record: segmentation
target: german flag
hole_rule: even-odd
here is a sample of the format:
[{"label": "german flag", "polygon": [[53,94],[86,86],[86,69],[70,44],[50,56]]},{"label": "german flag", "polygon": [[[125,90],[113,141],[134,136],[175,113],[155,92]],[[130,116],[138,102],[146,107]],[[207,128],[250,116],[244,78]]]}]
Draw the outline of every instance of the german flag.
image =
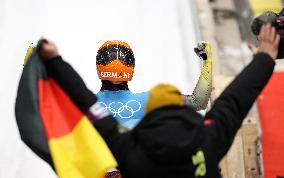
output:
[{"label": "german flag", "polygon": [[[92,125],[87,118],[75,105],[71,100],[54,80],[48,76],[44,64],[40,59],[36,47],[32,52],[23,70],[18,89],[15,111],[18,126],[22,140],[38,155],[43,159],[55,167],[57,173],[60,178],[102,178],[110,168],[116,167],[117,164],[111,152],[102,138]],[[28,51],[30,54],[31,46]]]}]

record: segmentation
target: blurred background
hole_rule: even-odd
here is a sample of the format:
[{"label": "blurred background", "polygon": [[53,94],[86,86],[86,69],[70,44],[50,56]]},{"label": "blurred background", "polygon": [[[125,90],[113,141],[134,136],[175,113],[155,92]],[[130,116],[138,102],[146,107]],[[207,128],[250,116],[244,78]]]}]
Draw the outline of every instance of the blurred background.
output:
[{"label": "blurred background", "polygon": [[[279,13],[284,3],[280,0],[144,0],[59,0],[0,0],[0,110],[1,114],[0,135],[0,178],[51,178],[56,176],[48,165],[38,158],[21,142],[15,121],[14,110],[15,101],[19,79],[22,71],[25,53],[30,43],[36,44],[39,38],[44,37],[51,39],[56,43],[63,58],[70,63],[80,74],[91,89],[96,93],[100,88],[100,81],[97,76],[95,64],[95,58],[98,47],[108,40],[122,40],[128,42],[133,49],[136,60],[135,74],[133,79],[130,83],[130,89],[136,92],[146,91],[157,83],[163,82],[175,85],[185,94],[191,94],[198,79],[202,65],[201,61],[195,56],[193,49],[197,42],[201,40],[210,41],[213,46],[213,68],[214,88],[212,96],[212,102],[232,79],[251,59],[251,54],[247,47],[248,42],[256,43],[256,38],[251,34],[249,25],[254,17],[267,10],[273,10]],[[223,177],[253,177],[257,178],[263,176],[266,168],[263,162],[261,138],[262,131],[257,104],[249,114],[228,155],[220,164]],[[283,71],[284,65],[282,61],[278,61],[277,71]],[[279,170],[284,175],[282,164]]]}]

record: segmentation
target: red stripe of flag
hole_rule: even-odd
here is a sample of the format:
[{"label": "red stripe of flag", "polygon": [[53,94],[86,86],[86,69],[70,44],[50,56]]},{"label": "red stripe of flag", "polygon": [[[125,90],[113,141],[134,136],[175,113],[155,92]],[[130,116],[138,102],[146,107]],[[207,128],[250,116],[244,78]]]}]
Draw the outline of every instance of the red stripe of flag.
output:
[{"label": "red stripe of flag", "polygon": [[83,114],[73,103],[70,99],[62,90],[53,79],[49,78],[48,80],[42,80],[42,79],[38,81],[39,99],[39,108],[40,112],[48,139],[61,137],[71,132],[78,122],[83,116]]}]

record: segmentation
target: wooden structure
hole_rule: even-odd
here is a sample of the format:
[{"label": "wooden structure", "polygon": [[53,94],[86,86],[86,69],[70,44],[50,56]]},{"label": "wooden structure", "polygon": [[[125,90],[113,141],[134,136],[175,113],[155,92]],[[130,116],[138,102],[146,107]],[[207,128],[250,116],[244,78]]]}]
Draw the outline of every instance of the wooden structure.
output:
[{"label": "wooden structure", "polygon": [[[251,112],[245,120],[241,128],[236,136],[233,144],[230,150],[227,155],[222,161],[220,166],[222,175],[225,178],[260,178],[260,172],[259,155],[257,147],[258,140],[260,131],[259,126],[258,119],[254,115],[254,107]],[[217,96],[222,92],[225,87],[226,87],[234,77],[215,76],[215,86],[216,86],[214,95]]]}]

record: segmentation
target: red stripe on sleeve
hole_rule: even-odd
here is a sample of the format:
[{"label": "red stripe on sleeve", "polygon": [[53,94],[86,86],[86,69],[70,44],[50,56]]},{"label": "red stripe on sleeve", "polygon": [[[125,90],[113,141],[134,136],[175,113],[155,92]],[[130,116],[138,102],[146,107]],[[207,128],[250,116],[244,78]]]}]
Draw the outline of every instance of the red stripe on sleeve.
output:
[{"label": "red stripe on sleeve", "polygon": [[204,125],[211,125],[215,124],[215,121],[214,120],[210,118],[207,118],[203,121]]}]

